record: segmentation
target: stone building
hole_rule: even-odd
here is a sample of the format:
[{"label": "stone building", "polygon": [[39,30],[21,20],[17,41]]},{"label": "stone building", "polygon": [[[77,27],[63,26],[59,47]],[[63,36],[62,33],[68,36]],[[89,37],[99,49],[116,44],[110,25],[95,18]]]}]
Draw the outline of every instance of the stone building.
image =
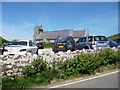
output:
[{"label": "stone building", "polygon": [[54,43],[57,37],[60,36],[72,36],[76,42],[80,37],[81,37],[89,35],[89,33],[87,29],[85,30],[74,30],[70,29],[64,30],[50,31],[48,31],[44,32],[42,28],[42,26],[36,26],[34,29],[34,34],[33,38],[34,36],[33,40],[34,38],[34,43],[43,42],[50,43]]}]

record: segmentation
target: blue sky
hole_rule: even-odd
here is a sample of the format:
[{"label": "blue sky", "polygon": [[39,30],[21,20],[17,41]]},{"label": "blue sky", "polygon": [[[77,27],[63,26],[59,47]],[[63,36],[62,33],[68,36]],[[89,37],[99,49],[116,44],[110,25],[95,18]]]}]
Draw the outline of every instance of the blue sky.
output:
[{"label": "blue sky", "polygon": [[63,30],[68,29],[79,30],[83,30],[88,29],[90,35],[96,34],[108,36],[119,33],[118,32],[118,3],[116,2],[15,2],[2,2],[2,35],[5,39],[9,40],[18,39],[22,40],[25,39],[29,40],[33,40],[33,34],[34,28],[37,24],[38,26],[42,24],[43,28],[44,31],[48,31]]}]

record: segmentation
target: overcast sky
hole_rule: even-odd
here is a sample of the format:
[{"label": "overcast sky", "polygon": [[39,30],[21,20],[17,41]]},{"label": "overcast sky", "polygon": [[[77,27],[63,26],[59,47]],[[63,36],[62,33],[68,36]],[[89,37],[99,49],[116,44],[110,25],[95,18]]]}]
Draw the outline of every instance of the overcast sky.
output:
[{"label": "overcast sky", "polygon": [[[83,30],[88,29],[90,34],[91,35],[95,34],[108,36],[119,33],[118,32],[118,3],[116,2],[2,2],[2,35],[5,39],[9,40],[18,39],[33,40],[33,34],[34,28],[37,24],[39,27],[42,23],[43,29],[45,31],[52,31],[69,29],[78,30]],[[1,24],[0,26],[1,28]]]}]

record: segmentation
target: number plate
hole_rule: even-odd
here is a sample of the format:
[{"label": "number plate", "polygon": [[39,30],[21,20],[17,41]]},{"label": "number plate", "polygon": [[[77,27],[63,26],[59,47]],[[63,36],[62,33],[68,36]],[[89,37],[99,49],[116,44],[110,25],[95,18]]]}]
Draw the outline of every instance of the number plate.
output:
[{"label": "number plate", "polygon": [[102,44],[106,44],[104,43],[99,43]]},{"label": "number plate", "polygon": [[14,56],[14,54],[9,54],[10,56]]},{"label": "number plate", "polygon": [[59,46],[59,48],[63,48],[65,46]]}]

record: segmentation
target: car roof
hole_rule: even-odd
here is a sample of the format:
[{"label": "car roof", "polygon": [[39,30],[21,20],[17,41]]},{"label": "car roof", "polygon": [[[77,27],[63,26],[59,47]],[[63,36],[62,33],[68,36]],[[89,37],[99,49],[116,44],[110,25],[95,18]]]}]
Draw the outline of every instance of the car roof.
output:
[{"label": "car roof", "polygon": [[[85,36],[83,37],[95,36],[105,36],[103,35],[87,35],[89,36]],[[82,36],[81,38],[83,38]]]}]

